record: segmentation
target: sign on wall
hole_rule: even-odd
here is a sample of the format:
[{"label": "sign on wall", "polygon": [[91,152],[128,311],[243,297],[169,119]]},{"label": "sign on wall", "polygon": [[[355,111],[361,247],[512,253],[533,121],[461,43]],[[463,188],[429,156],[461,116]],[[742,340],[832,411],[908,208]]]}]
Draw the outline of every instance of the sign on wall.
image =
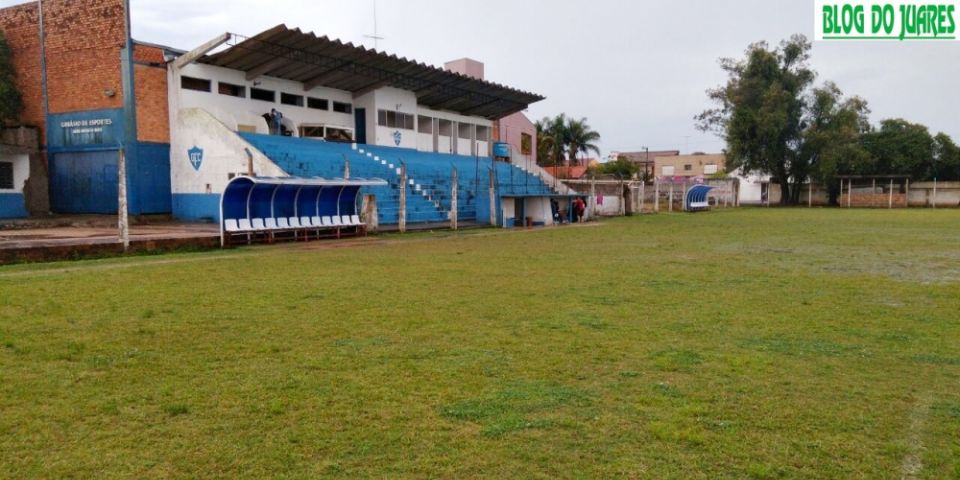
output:
[{"label": "sign on wall", "polygon": [[123,109],[107,109],[57,114],[51,114],[48,119],[49,125],[48,145],[52,148],[98,146],[120,146],[124,133]]}]

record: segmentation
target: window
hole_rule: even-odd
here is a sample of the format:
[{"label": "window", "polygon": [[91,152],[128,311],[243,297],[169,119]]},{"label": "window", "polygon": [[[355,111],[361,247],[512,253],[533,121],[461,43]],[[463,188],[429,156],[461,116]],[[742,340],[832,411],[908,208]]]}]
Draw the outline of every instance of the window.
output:
[{"label": "window", "polygon": [[401,112],[382,110],[378,110],[378,125],[384,127],[410,130],[414,130],[414,115]]},{"label": "window", "polygon": [[353,142],[353,135],[352,130],[333,127],[327,127],[326,130],[325,140],[333,142]]},{"label": "window", "polygon": [[212,81],[193,77],[183,76],[181,78],[181,88],[187,90],[192,90],[206,92],[211,92],[211,82]]},{"label": "window", "polygon": [[323,139],[332,142],[353,142],[353,133],[351,129],[319,125],[308,125],[299,127],[300,138],[304,138]]},{"label": "window", "polygon": [[458,126],[458,135],[460,139],[471,139],[473,131],[474,125],[465,123],[460,123]]},{"label": "window", "polygon": [[521,133],[521,155],[532,155],[532,136],[529,134]]},{"label": "window", "polygon": [[452,137],[452,121],[440,119],[438,123],[439,135],[448,137]]},{"label": "window", "polygon": [[299,95],[295,95],[286,93],[281,93],[281,103],[286,105],[299,106],[304,106],[304,97]]},{"label": "window", "polygon": [[675,167],[673,166],[663,166],[662,169],[662,175],[666,176],[670,176],[674,175],[675,171]]},{"label": "window", "polygon": [[684,167],[684,171],[692,171],[692,164],[685,164]]},{"label": "window", "polygon": [[418,116],[418,132],[424,134],[433,134],[433,118],[426,116]]},{"label": "window", "polygon": [[485,142],[489,140],[489,134],[490,128],[485,126],[479,126],[479,124],[476,128],[476,140],[478,141]]},{"label": "window", "polygon": [[329,110],[329,101],[325,99],[314,98],[309,96],[307,99],[307,107],[312,109],[325,110]]},{"label": "window", "polygon": [[305,138],[324,138],[324,126],[301,126],[299,129],[299,133],[300,137]]},{"label": "window", "polygon": [[333,111],[339,113],[352,114],[352,105],[348,103],[336,102],[336,100],[333,104]]},{"label": "window", "polygon": [[715,164],[708,164],[704,166],[704,174],[707,175],[712,175],[718,173],[718,166]]},{"label": "window", "polygon": [[222,82],[218,82],[218,93],[224,95],[242,98],[246,98],[246,88],[243,86],[235,85]]},{"label": "window", "polygon": [[256,100],[271,102],[275,102],[275,92],[273,91],[255,88],[250,88],[250,98]]},{"label": "window", "polygon": [[10,190],[15,188],[15,183],[13,175],[13,162],[0,162],[0,189],[6,189]]}]

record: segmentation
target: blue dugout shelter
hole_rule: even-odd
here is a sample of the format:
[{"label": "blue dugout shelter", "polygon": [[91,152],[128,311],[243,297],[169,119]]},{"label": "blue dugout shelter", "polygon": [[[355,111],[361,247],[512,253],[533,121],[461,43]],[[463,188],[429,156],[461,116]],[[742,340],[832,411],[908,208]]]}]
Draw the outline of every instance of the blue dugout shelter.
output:
[{"label": "blue dugout shelter", "polygon": [[685,201],[685,207],[686,211],[691,212],[706,210],[710,207],[707,197],[707,194],[716,187],[705,185],[695,185],[688,190]]},{"label": "blue dugout shelter", "polygon": [[290,177],[249,177],[241,176],[233,179],[228,183],[221,197],[220,214],[220,232],[223,239],[226,226],[238,223],[264,223],[268,225],[287,225],[287,219],[332,217],[338,219],[359,215],[359,197],[362,187],[386,186],[387,182],[381,179],[337,179]]}]

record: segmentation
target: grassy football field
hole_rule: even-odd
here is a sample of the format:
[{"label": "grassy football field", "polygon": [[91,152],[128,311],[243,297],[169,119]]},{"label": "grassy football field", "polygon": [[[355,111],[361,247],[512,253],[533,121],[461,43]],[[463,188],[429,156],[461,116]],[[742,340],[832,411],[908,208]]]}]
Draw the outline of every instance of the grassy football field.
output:
[{"label": "grassy football field", "polygon": [[487,230],[387,235],[344,243],[320,242],[195,253],[0,268],[0,478],[812,478],[952,478],[960,476],[960,211],[746,209],[696,214],[672,214],[616,219],[586,226],[510,232]]}]

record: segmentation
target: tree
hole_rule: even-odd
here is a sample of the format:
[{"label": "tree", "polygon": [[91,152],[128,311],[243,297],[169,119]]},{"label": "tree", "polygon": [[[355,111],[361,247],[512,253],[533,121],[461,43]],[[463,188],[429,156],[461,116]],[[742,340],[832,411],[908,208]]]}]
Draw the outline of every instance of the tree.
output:
[{"label": "tree", "polygon": [[728,146],[728,163],[731,168],[742,168],[745,173],[772,174],[781,185],[781,203],[786,204],[798,201],[797,190],[806,179],[809,167],[800,156],[803,140],[804,118],[806,111],[806,93],[817,75],[807,64],[811,44],[803,35],[795,35],[775,49],[769,48],[765,41],[748,46],[745,60],[721,59],[721,67],[730,75],[726,85],[708,91],[708,96],[719,106],[707,110],[696,117],[698,128],[704,131],[713,131],[725,138]]},{"label": "tree", "polygon": [[597,170],[599,174],[612,175],[622,179],[629,179],[639,172],[639,165],[629,160],[626,156],[621,155],[613,162],[602,163]]},{"label": "tree", "polygon": [[538,158],[541,164],[549,166],[564,164],[568,160],[578,165],[577,154],[594,152],[599,155],[599,149],[596,143],[601,136],[588,125],[586,118],[577,119],[569,118],[562,113],[553,118],[546,117],[536,123],[538,143]]},{"label": "tree", "polygon": [[579,165],[578,154],[587,154],[593,152],[600,156],[600,151],[596,143],[601,139],[600,134],[592,129],[587,122],[587,118],[582,118],[578,120],[570,119],[566,126],[566,131],[567,151],[571,162]]},{"label": "tree", "polygon": [[[831,205],[837,204],[840,188],[837,179],[838,174],[861,172],[871,158],[861,142],[861,135],[870,131],[867,102],[858,96],[844,99],[841,91],[833,82],[828,82],[822,87],[814,89],[808,100],[809,111],[798,161],[793,164],[791,174],[794,178],[806,175],[803,170],[809,171],[809,176],[827,188]],[[794,190],[793,204],[799,201],[800,190]]]},{"label": "tree", "polygon": [[935,145],[935,165],[938,178],[943,180],[954,181],[960,180],[960,149],[949,136],[943,133],[939,133],[934,137]]},{"label": "tree", "polygon": [[866,174],[892,174],[907,175],[916,180],[926,180],[934,178],[937,168],[935,162],[936,144],[927,127],[898,118],[883,120],[879,129],[865,134],[862,140],[864,146],[871,156],[872,161],[860,172]]},{"label": "tree", "polygon": [[565,114],[561,114],[554,118],[545,117],[541,120],[536,122],[537,136],[538,159],[542,165],[549,166],[554,166],[562,164],[565,156],[566,118]]},{"label": "tree", "polygon": [[15,82],[15,72],[12,65],[10,49],[2,32],[0,32],[0,126],[7,121],[14,121],[18,120],[22,107],[22,99]]}]

